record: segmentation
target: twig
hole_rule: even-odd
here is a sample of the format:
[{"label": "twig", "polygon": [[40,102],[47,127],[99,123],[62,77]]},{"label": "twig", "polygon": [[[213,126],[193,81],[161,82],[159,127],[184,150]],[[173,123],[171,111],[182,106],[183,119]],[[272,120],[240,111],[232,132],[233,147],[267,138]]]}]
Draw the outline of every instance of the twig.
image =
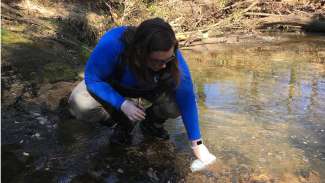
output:
[{"label": "twig", "polygon": [[51,29],[50,27],[43,24],[41,22],[26,18],[20,17],[16,15],[17,16],[13,16],[2,14],[1,13],[1,17],[5,18],[9,20],[13,20],[18,21],[25,23],[32,24],[45,27]]},{"label": "twig", "polygon": [[79,41],[75,41],[67,38],[62,37],[60,38],[53,38],[53,40],[55,40],[59,42],[62,42],[74,45],[78,47],[79,46],[85,49],[90,52],[93,51],[88,47],[83,45],[83,43]]},{"label": "twig", "polygon": [[242,11],[242,13],[248,12],[250,10],[256,5],[259,3],[259,0],[257,0],[253,2],[249,7]]},{"label": "twig", "polygon": [[312,15],[306,12],[299,10],[294,10],[297,12],[307,15],[308,17],[312,17]]},{"label": "twig", "polygon": [[266,16],[264,17],[273,16],[282,16],[284,15],[280,15],[267,13],[252,12],[247,12],[245,13],[244,14],[244,15],[253,16]]},{"label": "twig", "polygon": [[107,7],[108,7],[109,13],[114,23],[116,24],[115,18],[114,18],[111,5],[109,4],[105,1],[104,2]]},{"label": "twig", "polygon": [[197,27],[199,24],[199,22],[200,24],[203,18],[203,15],[201,13],[201,17],[200,15],[199,20],[195,23],[194,27]]},{"label": "twig", "polygon": [[1,3],[1,8],[8,10],[9,12],[21,17],[23,16],[21,15],[19,11],[18,13],[18,11],[14,9],[2,2]]},{"label": "twig", "polygon": [[242,2],[238,2],[223,8],[222,11],[224,11],[230,9],[235,8],[235,7],[248,2],[250,1],[240,1]]}]

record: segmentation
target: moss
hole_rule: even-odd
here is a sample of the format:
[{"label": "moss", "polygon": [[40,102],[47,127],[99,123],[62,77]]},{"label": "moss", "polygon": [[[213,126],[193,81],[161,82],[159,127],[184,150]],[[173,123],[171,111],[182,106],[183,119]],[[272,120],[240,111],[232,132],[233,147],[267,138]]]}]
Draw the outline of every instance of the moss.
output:
[{"label": "moss", "polygon": [[91,50],[90,50],[85,46],[82,45],[80,48],[80,54],[82,61],[83,64],[85,64],[90,56],[91,52]]},{"label": "moss", "polygon": [[21,34],[16,33],[12,31],[2,28],[1,29],[1,40],[2,44],[9,44],[7,45],[11,44],[24,43],[31,43],[31,40],[28,39]]},{"label": "moss", "polygon": [[217,5],[219,8],[223,8],[227,6],[228,6],[231,1],[229,0],[218,0],[220,1],[216,1]]},{"label": "moss", "polygon": [[[40,83],[46,82],[69,81],[77,79],[79,68],[75,61],[76,60],[80,59],[83,65],[85,63],[90,54],[90,51],[82,45],[78,47],[66,47],[66,46],[49,39],[30,39],[22,33],[16,32],[6,29],[1,29],[2,49],[2,63],[9,64],[16,70],[20,78],[25,81]],[[66,50],[72,51],[70,53]],[[9,29],[15,28],[14,26]]]},{"label": "moss", "polygon": [[168,8],[169,7],[162,7],[158,5],[160,4],[152,4],[148,6],[147,10],[151,16],[156,17],[160,17],[166,19],[168,19],[168,15],[170,11]]},{"label": "moss", "polygon": [[48,82],[52,83],[59,81],[62,81],[73,80],[77,78],[77,72],[72,69],[69,65],[62,63],[56,63],[52,62],[54,63],[50,63],[44,66],[44,74],[45,80],[50,81]]}]

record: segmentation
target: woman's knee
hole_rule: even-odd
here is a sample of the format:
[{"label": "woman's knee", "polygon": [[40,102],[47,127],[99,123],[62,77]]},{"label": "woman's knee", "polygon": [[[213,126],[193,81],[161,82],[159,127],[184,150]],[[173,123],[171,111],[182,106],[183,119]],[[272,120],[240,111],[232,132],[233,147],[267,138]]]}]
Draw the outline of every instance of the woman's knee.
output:
[{"label": "woman's knee", "polygon": [[77,101],[71,101],[69,104],[69,109],[70,113],[78,119],[83,121],[94,122],[106,121],[107,120],[110,118],[110,114],[101,106],[96,106],[91,103],[86,103],[84,100],[83,102]]},{"label": "woman's knee", "polygon": [[95,122],[99,121],[106,120],[110,117],[109,113],[105,110],[103,106],[92,97],[87,90],[84,81],[83,81],[77,85],[73,90],[69,98],[69,109],[70,113],[78,119],[80,120],[87,121]]}]

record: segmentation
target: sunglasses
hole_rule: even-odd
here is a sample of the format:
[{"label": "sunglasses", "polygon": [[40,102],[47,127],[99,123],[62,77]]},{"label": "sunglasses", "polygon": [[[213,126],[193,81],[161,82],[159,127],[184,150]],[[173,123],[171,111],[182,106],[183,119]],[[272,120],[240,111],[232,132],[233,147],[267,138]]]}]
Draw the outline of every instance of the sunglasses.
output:
[{"label": "sunglasses", "polygon": [[151,63],[157,66],[162,66],[169,63],[170,62],[176,59],[176,57],[174,53],[171,57],[165,60],[154,59],[150,59]]}]

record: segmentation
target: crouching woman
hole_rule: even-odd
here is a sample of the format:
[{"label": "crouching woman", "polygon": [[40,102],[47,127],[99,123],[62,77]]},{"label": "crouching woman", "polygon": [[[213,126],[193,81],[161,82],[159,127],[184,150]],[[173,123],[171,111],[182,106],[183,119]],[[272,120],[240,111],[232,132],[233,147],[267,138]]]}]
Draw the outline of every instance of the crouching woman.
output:
[{"label": "crouching woman", "polygon": [[[214,158],[202,142],[199,125],[198,117],[198,113],[192,81],[188,67],[178,48],[178,44],[174,32],[169,24],[160,18],[154,18],[142,22],[138,27],[124,26],[114,28],[110,30],[102,37],[90,56],[85,69],[85,80],[75,87],[69,99],[70,111],[76,118],[86,121],[101,122],[112,120],[116,122],[117,126],[112,138],[124,143],[129,142],[130,133],[136,121],[141,121],[140,126],[143,134],[162,139],[168,139],[169,135],[163,126],[164,122],[169,118],[175,118],[181,115],[185,127],[195,156],[202,161],[206,162]],[[140,104],[135,102],[132,98],[142,98],[149,101],[153,104],[146,109]]]}]

